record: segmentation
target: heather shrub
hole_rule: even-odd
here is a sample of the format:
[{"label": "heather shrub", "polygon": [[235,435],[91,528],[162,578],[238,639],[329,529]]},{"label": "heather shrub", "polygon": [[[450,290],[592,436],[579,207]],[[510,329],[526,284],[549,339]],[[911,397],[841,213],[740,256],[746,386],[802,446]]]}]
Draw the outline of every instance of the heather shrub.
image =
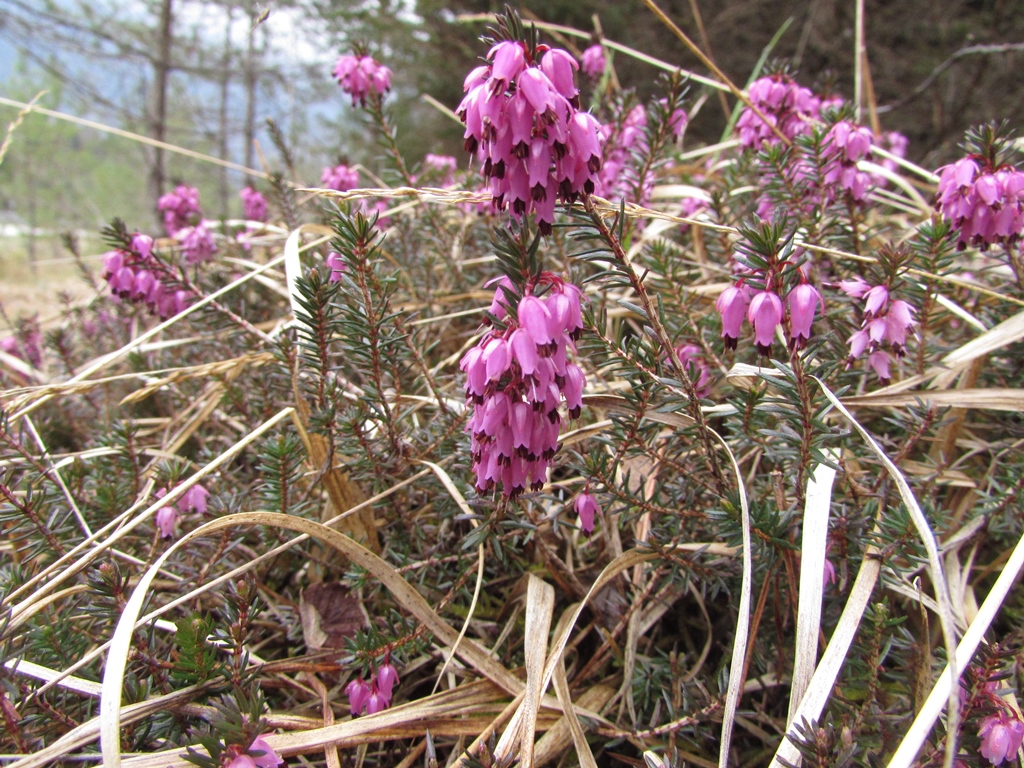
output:
[{"label": "heather shrub", "polygon": [[0,745],[18,767],[90,759],[136,766],[414,765],[615,765],[996,765],[1017,760],[1024,732],[1019,706],[1022,537],[1020,429],[1024,188],[1010,128],[993,122],[965,136],[964,155],[937,169],[918,168],[857,95],[817,92],[781,63],[753,73],[722,143],[692,147],[685,132],[713,87],[667,65],[656,98],[642,102],[628,83],[618,87],[608,40],[570,52],[509,12],[490,30],[454,115],[464,124],[465,156],[401,156],[383,52],[345,51],[332,72],[355,119],[379,137],[383,153],[372,175],[326,157],[320,188],[303,186],[274,171],[239,184],[244,219],[204,219],[198,190],[181,183],[159,200],[165,233],[117,219],[103,232],[109,247],[98,270],[78,255],[93,298],[64,306],[57,321],[18,318],[0,345],[0,523],[6,532],[1,569]]}]

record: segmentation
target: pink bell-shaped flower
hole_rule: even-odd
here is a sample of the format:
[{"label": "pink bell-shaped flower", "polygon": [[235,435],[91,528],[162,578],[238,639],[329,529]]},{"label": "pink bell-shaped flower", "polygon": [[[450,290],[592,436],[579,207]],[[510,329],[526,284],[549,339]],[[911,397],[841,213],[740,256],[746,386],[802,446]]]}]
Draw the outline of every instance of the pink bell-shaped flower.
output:
[{"label": "pink bell-shaped flower", "polygon": [[755,335],[755,344],[760,354],[769,356],[776,329],[782,320],[783,312],[782,300],[772,291],[760,291],[751,299],[747,314],[747,318],[754,327]]},{"label": "pink bell-shaped flower", "polygon": [[579,518],[580,527],[586,534],[590,534],[594,529],[595,516],[600,510],[595,498],[588,492],[583,492],[577,496],[574,502],[574,509]]},{"label": "pink bell-shaped flower", "polygon": [[353,716],[357,716],[363,713],[366,708],[367,701],[371,693],[370,685],[359,676],[350,681],[347,685],[345,689],[350,701],[350,710]]}]

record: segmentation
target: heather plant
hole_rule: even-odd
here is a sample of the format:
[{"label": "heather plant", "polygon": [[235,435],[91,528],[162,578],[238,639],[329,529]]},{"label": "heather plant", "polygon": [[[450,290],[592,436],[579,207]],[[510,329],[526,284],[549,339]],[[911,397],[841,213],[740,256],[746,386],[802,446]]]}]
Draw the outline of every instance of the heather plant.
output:
[{"label": "heather plant", "polygon": [[[94,295],[37,318],[10,318],[0,346],[0,610],[0,750],[18,768],[101,758],[108,765],[267,768],[279,765],[641,765],[1010,765],[1021,756],[1022,596],[1013,586],[1024,561],[1021,346],[1024,333],[1016,148],[1008,126],[983,125],[966,137],[965,154],[932,172],[905,160],[906,142],[884,131],[869,97],[826,92],[781,65],[751,73],[747,89],[668,66],[648,83],[619,84],[608,39],[576,61],[563,42],[592,35],[523,22],[510,11],[485,36],[461,105],[452,105],[468,155],[401,156],[385,57],[345,51],[333,71],[350,116],[378,136],[382,152],[372,165],[326,165],[319,188],[298,182],[283,135],[275,134],[284,168],[252,173],[238,194],[244,220],[204,220],[196,189],[181,183],[160,200],[165,232],[143,232],[113,221],[99,271],[78,258]],[[686,131],[717,90],[735,97],[735,124],[719,144],[693,147]]]}]

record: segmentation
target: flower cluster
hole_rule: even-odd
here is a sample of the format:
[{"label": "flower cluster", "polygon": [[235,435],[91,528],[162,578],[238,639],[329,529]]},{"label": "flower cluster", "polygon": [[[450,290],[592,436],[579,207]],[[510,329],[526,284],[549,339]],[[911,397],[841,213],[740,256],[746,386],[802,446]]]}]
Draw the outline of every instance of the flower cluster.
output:
[{"label": "flower cluster", "polygon": [[157,207],[163,214],[165,228],[168,235],[173,237],[181,229],[199,224],[202,218],[199,202],[199,192],[197,188],[181,184],[172,192],[166,193],[159,198]]},{"label": "flower cluster", "polygon": [[872,285],[859,278],[842,281],[838,284],[842,291],[853,298],[864,299],[864,315],[861,328],[852,335],[848,341],[850,348],[848,366],[865,352],[869,352],[868,363],[885,384],[890,380],[890,355],[884,347],[887,343],[898,358],[904,353],[908,332],[912,329],[914,308],[903,300],[891,299],[890,289],[883,285]]},{"label": "flower cluster", "polygon": [[472,457],[477,489],[482,493],[500,484],[504,495],[515,498],[527,488],[540,489],[546,481],[548,465],[556,453],[562,419],[559,410],[563,397],[570,417],[577,418],[581,411],[585,377],[580,367],[567,361],[567,349],[582,332],[580,289],[550,273],[541,273],[527,288],[511,313],[515,291],[507,277],[501,280],[491,306],[491,313],[506,324],[503,330],[491,330],[462,359],[459,366],[466,374],[465,392],[474,409],[466,430],[472,434]]},{"label": "flower cluster", "polygon": [[1011,166],[1005,165],[995,168],[981,156],[972,155],[939,169],[940,178],[935,206],[959,229],[958,248],[962,250],[970,243],[986,250],[992,244],[1002,243],[1008,247],[1012,246],[1019,240],[1024,229],[1024,173]]},{"label": "flower cluster", "polygon": [[361,675],[355,678],[348,683],[345,689],[350,701],[350,710],[353,716],[364,714],[375,714],[387,708],[392,700],[394,686],[400,681],[397,672],[387,656],[384,663],[377,668],[376,675],[371,674],[369,681],[364,681]]},{"label": "flower cluster", "polygon": [[321,177],[321,183],[326,188],[335,190],[341,192],[345,192],[359,187],[359,171],[343,164],[340,164],[332,167],[330,166],[324,167]]},{"label": "flower cluster", "polygon": [[872,175],[857,168],[857,161],[871,158],[873,135],[870,129],[856,124],[850,121],[843,120],[836,123],[830,128],[823,141],[823,148],[827,158],[823,180],[828,197],[833,200],[838,198],[844,193],[849,194],[854,201],[861,202],[866,198],[868,189],[874,182]]},{"label": "flower cluster", "polygon": [[454,185],[455,181],[454,173],[458,164],[456,158],[451,156],[428,153],[424,156],[423,165],[423,172],[433,178],[439,179],[440,186],[447,187]]},{"label": "flower cluster", "polygon": [[[680,203],[679,216],[685,218],[693,219],[708,210],[710,206],[710,200],[702,196],[691,195],[681,198]],[[688,232],[690,227],[690,223],[682,223],[679,228],[683,233]]]},{"label": "flower cluster", "polygon": [[43,348],[43,337],[36,320],[26,320],[19,323],[18,334],[0,338],[0,351],[27,362],[37,369],[42,368]]},{"label": "flower cluster", "polygon": [[723,337],[727,348],[735,349],[742,330],[743,321],[747,320],[754,329],[756,348],[761,355],[768,356],[779,325],[788,326],[789,347],[802,348],[810,337],[812,323],[819,309],[824,312],[824,300],[817,288],[807,282],[803,270],[794,270],[800,281],[786,293],[784,286],[783,273],[791,271],[788,260],[779,261],[774,254],[762,266],[754,266],[749,262],[736,259],[741,276],[735,284],[725,289],[716,301],[716,309],[721,316]]},{"label": "flower cluster", "polygon": [[[596,187],[596,193],[610,200],[614,200],[630,196],[633,191],[631,180],[625,170],[634,153],[642,153],[646,151],[647,143],[645,132],[647,124],[647,115],[644,106],[639,104],[630,109],[620,124],[610,123],[602,126],[600,135],[604,152],[604,159]],[[653,186],[653,178],[640,191],[639,198],[635,201],[640,205],[647,205]]]},{"label": "flower cluster", "polygon": [[212,233],[203,218],[199,203],[199,193],[197,188],[179,184],[174,191],[163,195],[158,201],[158,210],[163,213],[165,229],[169,235],[180,242],[188,264],[193,264],[207,261],[217,250]]},{"label": "flower cluster", "polygon": [[217,247],[211,231],[205,222],[200,222],[196,226],[182,228],[175,233],[174,238],[181,244],[183,253],[187,264],[196,264],[208,261],[216,251]]},{"label": "flower cluster", "polygon": [[735,126],[743,146],[749,149],[759,150],[766,144],[774,144],[780,142],[772,127],[789,139],[809,132],[813,122],[819,118],[822,107],[837,104],[837,99],[822,100],[809,89],[799,85],[788,75],[779,73],[760,78],[752,83],[748,91],[749,100],[764,116],[768,122],[763,121],[750,107],[744,108]]},{"label": "flower cluster", "polygon": [[499,211],[508,206],[516,219],[535,212],[542,233],[550,233],[556,200],[568,203],[593,192],[602,161],[598,132],[600,125],[591,114],[577,110],[578,92],[574,80],[575,60],[565,51],[541,46],[531,52],[521,42],[505,41],[497,43],[488,54],[489,64],[472,70],[463,84],[466,95],[456,111],[466,126],[464,134],[466,151],[477,154],[483,165],[483,175],[489,180],[493,203]]},{"label": "flower cluster", "polygon": [[604,74],[606,67],[606,59],[603,46],[600,44],[595,44],[583,51],[580,60],[581,69],[588,78],[595,80],[599,79]]},{"label": "flower cluster", "polygon": [[1002,707],[997,713],[983,718],[981,722],[978,735],[981,740],[980,754],[994,766],[999,765],[1005,761],[1014,759],[1024,742],[1024,723],[1017,717],[1016,713],[1009,713]]},{"label": "flower cluster", "polygon": [[[179,517],[191,511],[195,511],[202,515],[206,512],[209,493],[202,485],[195,484],[184,495],[179,498],[175,506],[166,506],[159,508],[154,519],[162,538],[172,538],[176,536]],[[159,498],[163,498],[167,493],[167,489],[161,489],[155,494]]]},{"label": "flower cluster", "polygon": [[180,313],[187,307],[192,297],[191,292],[174,286],[167,269],[152,255],[153,239],[147,235],[136,233],[131,240],[130,249],[117,249],[104,254],[104,269],[102,274],[113,294],[123,300],[146,304],[150,311],[165,319]]},{"label": "flower cluster", "polygon": [[268,209],[266,200],[261,193],[251,186],[247,186],[240,190],[240,196],[243,202],[244,210],[244,216],[248,221],[266,222],[268,215]]},{"label": "flower cluster", "polygon": [[348,54],[340,56],[333,69],[333,74],[343,91],[351,96],[353,105],[365,106],[367,98],[372,94],[382,98],[391,88],[390,80],[392,73],[389,68],[379,63],[369,56],[360,56]]}]

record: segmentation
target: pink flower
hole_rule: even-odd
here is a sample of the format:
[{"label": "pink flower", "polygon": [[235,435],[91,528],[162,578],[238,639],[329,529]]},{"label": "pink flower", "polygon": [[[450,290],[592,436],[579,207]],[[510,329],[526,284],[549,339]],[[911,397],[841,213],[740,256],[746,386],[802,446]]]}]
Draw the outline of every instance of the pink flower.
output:
[{"label": "pink flower", "polygon": [[536,282],[548,289],[542,296],[535,295],[536,284],[527,285],[513,317],[504,310],[515,294],[510,281],[500,280],[491,309],[506,323],[504,329],[491,331],[463,356],[459,366],[466,373],[465,393],[473,411],[466,428],[471,435],[471,451],[477,489],[482,493],[499,486],[507,497],[516,497],[528,487],[540,489],[546,480],[548,465],[558,449],[558,437],[562,419],[559,409],[563,400],[571,418],[580,415],[585,378],[581,369],[567,360],[567,351],[582,328],[579,289],[549,273],[542,273]]},{"label": "pink flower", "polygon": [[574,502],[574,509],[579,519],[581,529],[587,534],[591,534],[594,529],[595,515],[600,512],[600,508],[593,495],[588,492],[583,492],[577,496]]},{"label": "pink flower", "polygon": [[829,199],[836,199],[845,192],[855,201],[859,202],[865,199],[868,187],[874,183],[873,177],[867,172],[858,170],[856,165],[859,160],[871,158],[870,152],[874,136],[869,129],[848,121],[840,121],[832,126],[826,135],[822,146],[827,159],[823,179]]},{"label": "pink flower", "polygon": [[342,278],[342,274],[348,267],[340,253],[330,251],[325,260],[326,264],[331,271],[329,278],[329,283],[340,282]]},{"label": "pink flower", "polygon": [[388,707],[388,702],[379,690],[375,684],[366,702],[366,714],[372,715],[382,711]]},{"label": "pink flower", "polygon": [[247,750],[249,754],[255,758],[254,762],[257,768],[275,768],[285,762],[276,752],[264,739],[271,734],[261,734],[252,742]]},{"label": "pink flower", "polygon": [[676,346],[675,352],[681,363],[686,370],[694,385],[698,397],[706,397],[710,390],[710,370],[703,356],[702,350],[695,343]]},{"label": "pink flower", "polygon": [[358,56],[349,54],[339,57],[333,69],[333,74],[343,91],[351,96],[353,105],[358,104],[365,107],[367,98],[371,96],[383,97],[391,88],[390,78],[392,73],[389,68],[380,64],[369,56]]},{"label": "pink flower", "polygon": [[792,341],[798,347],[802,347],[810,337],[812,324],[818,305],[824,310],[824,302],[822,296],[814,286],[806,283],[802,283],[791,290],[787,298],[790,312],[790,326]]},{"label": "pink flower", "polygon": [[868,359],[868,363],[884,385],[888,384],[891,378],[890,369],[890,358],[887,352],[883,350],[876,350],[869,355]]},{"label": "pink flower", "polygon": [[366,704],[371,692],[370,686],[359,676],[350,681],[345,688],[346,693],[349,697],[350,703],[350,709],[352,716],[357,716],[363,713],[366,708]]},{"label": "pink flower", "polygon": [[359,172],[354,168],[350,168],[343,164],[332,167],[324,167],[321,178],[321,182],[325,188],[332,189],[341,192],[349,191],[358,187],[359,183]]},{"label": "pink flower", "polygon": [[837,582],[836,574],[836,570],[834,565],[827,557],[824,562],[823,571],[823,586],[826,587]]},{"label": "pink flower", "polygon": [[440,177],[440,185],[444,187],[449,187],[455,184],[454,172],[457,168],[457,161],[455,157],[450,156],[427,153],[424,158],[423,163],[424,170]]},{"label": "pink flower", "polygon": [[876,316],[883,312],[887,306],[889,297],[888,290],[885,286],[880,285],[872,287],[864,293],[865,305],[865,313],[872,317]]},{"label": "pink flower", "polygon": [[781,323],[783,315],[783,307],[782,300],[772,291],[759,291],[751,300],[747,312],[747,318],[754,328],[755,334],[755,344],[759,353],[765,356],[770,355],[771,347],[777,326]]},{"label": "pink flower", "polygon": [[594,190],[601,163],[601,148],[597,133],[599,125],[590,114],[577,111],[578,92],[574,83],[575,61],[566,52],[556,49],[547,50],[537,63],[520,42],[504,41],[493,46],[488,56],[491,66],[475,69],[464,83],[465,95],[456,112],[465,125],[465,149],[479,158],[496,210],[508,208],[515,219],[534,214],[542,232],[548,234],[553,224],[556,201],[570,203]]},{"label": "pink flower", "polygon": [[207,500],[210,494],[202,485],[194,484],[181,498],[178,503],[179,508],[184,513],[192,509],[202,515],[206,513],[207,505]]},{"label": "pink flower", "polygon": [[[119,249],[105,254],[103,276],[107,281],[112,293],[123,300],[145,303],[151,311],[164,318],[178,314],[187,307],[192,297],[191,293],[182,289],[173,287],[173,277],[162,263],[152,254],[152,238],[136,233],[132,239],[132,250]],[[179,229],[179,234],[188,233],[192,228]]]},{"label": "pink flower", "polygon": [[786,74],[774,74],[754,81],[748,91],[749,100],[758,108],[769,122],[765,122],[748,107],[743,110],[735,126],[744,147],[759,151],[764,144],[776,144],[780,141],[771,128],[775,127],[789,139],[809,132],[813,123],[820,116],[821,100],[808,89],[800,86]]},{"label": "pink flower", "polygon": [[380,692],[386,703],[390,703],[394,686],[400,681],[395,667],[388,660],[377,669],[377,685]]},{"label": "pink flower", "polygon": [[160,197],[158,201],[158,210],[163,212],[165,227],[168,235],[173,236],[181,229],[198,222],[202,217],[199,205],[199,192],[196,188],[185,185],[178,185],[175,190]]},{"label": "pink flower", "polygon": [[166,506],[159,509],[156,514],[155,519],[156,525],[163,539],[176,537],[179,515],[178,510],[172,506]]},{"label": "pink flower", "polygon": [[594,80],[599,78],[604,74],[606,67],[606,58],[604,52],[603,46],[598,43],[587,48],[581,55],[581,66],[582,70],[587,77]]},{"label": "pink flower", "polygon": [[268,216],[267,203],[263,195],[251,186],[246,186],[239,193],[243,202],[245,218],[251,221],[265,222]]},{"label": "pink flower", "polygon": [[974,157],[965,157],[952,164],[939,169],[940,177],[935,205],[954,226],[959,228],[958,248],[962,249],[971,243],[986,251],[991,244],[1015,245],[1024,230],[1024,173],[1011,166],[1004,165],[995,170],[986,162],[982,167]]},{"label": "pink flower", "polygon": [[735,349],[740,335],[743,321],[746,316],[748,306],[750,302],[749,290],[744,286],[733,285],[726,288],[716,301],[716,309],[721,316],[722,324],[722,334],[727,348]]},{"label": "pink flower", "polygon": [[1014,715],[1010,715],[1004,710],[1000,710],[997,714],[986,717],[980,722],[979,735],[981,741],[980,754],[994,766],[999,765],[1008,759],[1012,760],[1017,754],[1024,740],[1024,724]]},{"label": "pink flower", "polygon": [[208,261],[217,250],[216,244],[212,233],[204,221],[200,221],[196,226],[179,229],[173,236],[181,243],[187,264],[196,264]]},{"label": "pink flower", "polygon": [[838,287],[849,296],[853,298],[861,298],[871,289],[871,285],[859,277],[856,277],[850,280],[843,280],[838,283]]}]

